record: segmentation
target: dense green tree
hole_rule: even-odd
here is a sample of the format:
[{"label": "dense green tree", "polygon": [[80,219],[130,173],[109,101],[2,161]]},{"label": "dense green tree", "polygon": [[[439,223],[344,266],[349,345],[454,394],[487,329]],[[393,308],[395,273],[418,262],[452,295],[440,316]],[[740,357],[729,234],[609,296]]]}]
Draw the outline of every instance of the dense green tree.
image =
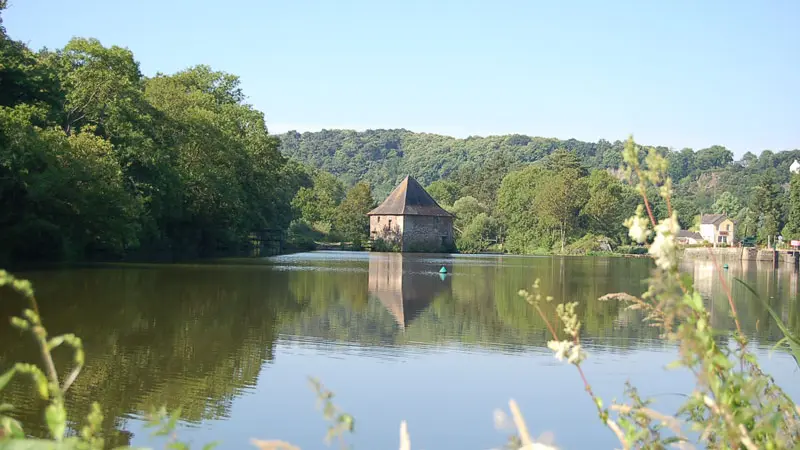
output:
[{"label": "dense green tree", "polygon": [[582,206],[586,203],[588,198],[585,181],[581,176],[580,169],[570,168],[559,171],[547,177],[537,197],[540,207],[537,211],[543,224],[556,232],[562,254],[568,238],[578,226],[578,216]]},{"label": "dense green tree", "polygon": [[459,198],[449,210],[456,215],[455,226],[458,230],[464,230],[473,220],[476,216],[482,213],[488,213],[488,208],[482,203],[475,198],[470,196]]},{"label": "dense green tree", "polygon": [[513,253],[531,253],[543,248],[548,250],[552,244],[552,237],[542,234],[540,216],[537,212],[539,205],[538,193],[548,172],[539,166],[531,165],[520,170],[509,173],[503,180],[498,195],[498,212],[505,226],[505,245],[507,250]]},{"label": "dense green tree", "polygon": [[148,101],[161,114],[167,118],[165,131],[175,152],[175,172],[183,193],[183,211],[179,217],[167,217],[168,228],[180,234],[173,238],[182,240],[184,245],[199,248],[202,253],[213,252],[215,248],[236,242],[252,230],[285,230],[292,218],[290,204],[295,192],[283,192],[284,187],[293,185],[293,180],[286,180],[283,168],[287,162],[277,151],[276,141],[267,134],[262,114],[241,102],[243,97],[236,77],[222,72],[216,72],[205,66],[197,66],[170,76],[158,76],[147,81],[145,94]]},{"label": "dense green tree", "polygon": [[460,196],[470,196],[475,198],[483,204],[490,210],[494,209],[497,193],[504,176],[521,164],[507,153],[501,152],[480,163],[467,164],[452,174],[451,179],[459,188]]},{"label": "dense green tree", "polygon": [[99,131],[107,136],[116,135],[120,128],[128,127],[130,105],[138,102],[141,95],[142,75],[131,51],[117,46],[106,48],[96,39],[73,38],[64,48],[50,57],[57,68],[63,96],[63,106],[57,113],[62,127],[68,136],[74,129],[86,124],[91,124],[98,127]]},{"label": "dense green tree", "polygon": [[65,254],[83,258],[88,251],[117,254],[136,242],[138,204],[124,189],[121,170],[112,153],[111,144],[88,131],[67,136],[55,129],[43,130],[31,125],[31,115],[37,111],[25,105],[14,108],[0,107],[0,176],[0,199],[4,206],[0,215],[0,233],[6,238],[4,259],[57,258]]},{"label": "dense green tree", "polygon": [[314,170],[312,177],[312,186],[308,187],[301,187],[298,191],[292,203],[293,207],[297,209],[299,216],[309,224],[314,224],[318,222],[322,222],[329,225],[334,221],[338,205],[339,205],[344,197],[344,188],[341,182],[334,176],[326,172]]},{"label": "dense green tree", "polygon": [[579,177],[584,177],[588,175],[588,170],[584,165],[580,157],[575,153],[562,148],[560,148],[544,159],[544,168],[552,172],[571,171]]},{"label": "dense green tree", "polygon": [[705,170],[721,168],[725,167],[733,161],[733,156],[732,152],[723,146],[716,145],[708,148],[699,150],[695,156],[695,162],[698,170]]},{"label": "dense green tree", "polygon": [[725,190],[718,198],[712,207],[714,213],[727,215],[733,218],[741,210],[742,206],[740,201],[729,192]]},{"label": "dense green tree", "polygon": [[774,170],[770,169],[762,175],[761,181],[754,191],[753,199],[751,208],[758,218],[758,233],[759,241],[763,243],[771,242],[777,235],[781,228],[781,212],[779,200],[780,192],[774,178]]},{"label": "dense green tree", "polygon": [[800,239],[800,174],[793,174],[791,178],[789,197],[789,210],[786,224],[782,233],[784,239]]},{"label": "dense green tree", "polygon": [[451,207],[460,196],[460,189],[457,183],[451,180],[438,180],[431,183],[425,190],[437,201],[441,207]]},{"label": "dense green tree", "polygon": [[758,157],[754,154],[752,152],[748,151],[743,156],[741,160],[741,163],[743,167],[749,167],[756,163],[758,161]]},{"label": "dense green tree", "polygon": [[345,240],[352,243],[355,248],[360,248],[363,243],[368,239],[369,231],[369,221],[366,215],[375,205],[371,190],[368,184],[362,182],[357,184],[347,192],[346,196],[339,206],[334,226],[335,230],[340,233]]},{"label": "dense green tree", "polygon": [[586,228],[592,232],[613,238],[620,242],[628,232],[622,224],[629,214],[634,209],[639,197],[633,189],[625,185],[606,171],[602,170],[594,170],[585,181],[588,189],[588,200],[581,206],[580,211],[581,216],[586,219]]},{"label": "dense green tree", "polygon": [[677,213],[679,222],[682,229],[696,228],[695,231],[699,231],[699,223],[695,224],[695,218],[699,217],[700,212],[696,205],[689,198],[681,197],[676,197],[672,199],[672,206]]},{"label": "dense green tree", "polygon": [[737,239],[746,237],[755,236],[757,235],[759,223],[759,217],[758,213],[749,207],[743,207],[736,216],[737,225],[736,230]]},{"label": "dense green tree", "polygon": [[685,148],[680,151],[675,152],[675,151],[669,153],[667,157],[668,163],[668,173],[676,183],[677,182],[693,173],[695,169],[695,154],[691,148]]},{"label": "dense green tree", "polygon": [[33,52],[9,38],[0,26],[0,182],[0,199],[5,207],[0,216],[0,231],[12,244],[3,247],[0,259],[118,257],[137,252],[144,256],[162,252],[176,256],[196,256],[239,251],[252,231],[269,231],[281,237],[293,219],[291,202],[302,183],[310,185],[304,172],[279,153],[279,140],[268,134],[262,113],[247,105],[237,77],[201,65],[173,74],[144,79],[130,50],[115,46],[105,47],[95,39],[73,38],[62,50]]},{"label": "dense green tree", "polygon": [[478,253],[487,250],[491,244],[495,241],[498,231],[498,222],[483,211],[475,216],[463,230],[457,240],[457,246],[460,251],[466,253]]}]

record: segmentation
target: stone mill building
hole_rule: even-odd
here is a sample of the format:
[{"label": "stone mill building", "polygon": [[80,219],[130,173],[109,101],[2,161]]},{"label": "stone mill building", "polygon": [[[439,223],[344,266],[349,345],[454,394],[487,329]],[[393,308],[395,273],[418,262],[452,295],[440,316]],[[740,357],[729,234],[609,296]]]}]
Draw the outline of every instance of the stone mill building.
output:
[{"label": "stone mill building", "polygon": [[373,242],[381,240],[390,245],[395,245],[401,252],[450,252],[455,250],[453,230],[454,215],[441,207],[412,176],[407,176],[390,194],[383,203],[368,213],[370,220],[370,238]]}]

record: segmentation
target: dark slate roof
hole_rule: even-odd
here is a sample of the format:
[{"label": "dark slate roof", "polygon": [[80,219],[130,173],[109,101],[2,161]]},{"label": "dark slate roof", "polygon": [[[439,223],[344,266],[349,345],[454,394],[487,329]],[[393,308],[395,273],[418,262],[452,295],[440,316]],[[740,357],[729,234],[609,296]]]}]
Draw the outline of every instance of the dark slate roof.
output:
[{"label": "dark slate roof", "polygon": [[728,218],[725,214],[703,214],[701,218],[701,224],[712,224],[716,225]]},{"label": "dark slate roof", "polygon": [[692,238],[701,241],[703,240],[703,237],[698,232],[694,232],[686,230],[679,230],[679,231],[677,235],[678,238]]},{"label": "dark slate roof", "polygon": [[410,215],[433,216],[442,216],[451,217],[454,215],[439,206],[438,204],[413,177],[407,176],[403,180],[388,196],[381,205],[369,212],[368,215]]}]

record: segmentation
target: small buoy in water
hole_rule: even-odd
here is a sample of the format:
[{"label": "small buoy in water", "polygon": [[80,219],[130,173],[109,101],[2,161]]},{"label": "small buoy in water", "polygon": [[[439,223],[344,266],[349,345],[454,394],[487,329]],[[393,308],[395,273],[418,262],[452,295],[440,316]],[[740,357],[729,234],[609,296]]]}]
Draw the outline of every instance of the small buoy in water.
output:
[{"label": "small buoy in water", "polygon": [[442,266],[439,272],[442,273],[447,273],[447,269],[443,266]]},{"label": "small buoy in water", "polygon": [[723,267],[724,269],[728,269],[729,268],[728,264],[724,264]]}]

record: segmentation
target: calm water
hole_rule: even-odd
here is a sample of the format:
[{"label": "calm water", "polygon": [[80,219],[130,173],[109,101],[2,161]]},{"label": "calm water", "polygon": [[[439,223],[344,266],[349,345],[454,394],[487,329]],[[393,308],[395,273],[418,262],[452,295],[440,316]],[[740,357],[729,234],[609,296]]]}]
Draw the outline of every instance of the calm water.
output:
[{"label": "calm water", "polygon": [[[88,364],[68,398],[75,418],[84,417],[92,400],[99,400],[106,414],[106,429],[118,444],[155,445],[140,417],[153,405],[182,406],[181,436],[198,444],[219,440],[222,448],[247,448],[251,437],[287,440],[307,449],[322,448],[326,428],[307,378],[314,375],[335,392],[338,405],[356,417],[356,433],[348,441],[362,449],[397,448],[399,421],[407,419],[414,448],[489,448],[502,446],[508,432],[494,428],[493,410],[506,407],[510,397],[518,400],[534,434],[551,432],[562,448],[612,448],[614,437],[598,421],[574,367],[556,361],[545,347],[547,336],[543,322],[516,293],[540,277],[542,290],[558,299],[579,300],[584,342],[591,353],[584,370],[597,393],[608,401],[621,396],[625,380],[631,380],[644,395],[656,397],[658,410],[672,411],[692,385],[690,376],[679,372],[665,377],[663,366],[675,359],[675,349],[658,339],[655,329],[642,325],[640,316],[613,303],[594,300],[604,293],[622,291],[639,293],[652,263],[646,259],[479,256],[434,257],[338,252],[317,252],[266,259],[194,265],[122,265],[20,273],[34,282],[45,320],[52,332],[73,332],[84,339]],[[795,398],[800,397],[797,366],[786,353],[767,354],[768,345],[781,337],[778,328],[741,287],[733,288],[746,331],[755,338],[765,367]],[[753,264],[725,271],[728,282],[739,276],[753,285],[795,330],[800,330],[797,272]],[[710,263],[685,263],[707,301],[716,327],[730,328],[728,306]],[[34,433],[40,429],[41,404],[30,400],[31,385],[18,381],[0,395],[0,401],[17,404],[17,414]],[[30,338],[0,323],[0,366],[36,357]],[[4,293],[0,313],[17,313],[21,302]],[[443,264],[450,272],[444,277],[437,272]]]}]

